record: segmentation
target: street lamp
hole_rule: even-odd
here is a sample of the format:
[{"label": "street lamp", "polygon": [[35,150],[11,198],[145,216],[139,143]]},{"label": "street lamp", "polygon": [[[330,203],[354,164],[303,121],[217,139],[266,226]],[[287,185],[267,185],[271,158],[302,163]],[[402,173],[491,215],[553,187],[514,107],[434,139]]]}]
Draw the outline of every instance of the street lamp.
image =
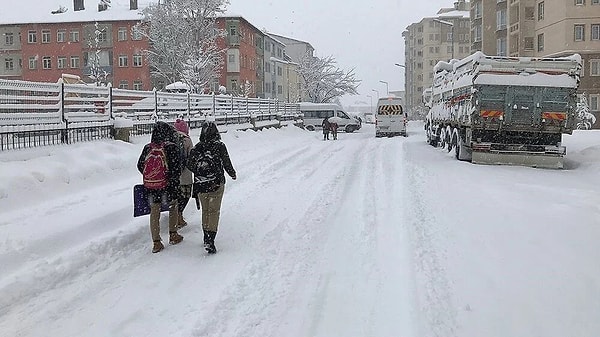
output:
[{"label": "street lamp", "polygon": [[448,25],[451,27],[451,39],[452,55],[452,59],[454,59],[454,23],[452,22],[447,21],[439,19],[433,19],[433,21]]},{"label": "street lamp", "polygon": [[377,90],[373,89],[371,90],[377,93],[377,99],[379,99],[379,92]]},{"label": "street lamp", "polygon": [[389,96],[389,86],[388,82],[381,80],[378,82],[386,84],[386,88],[387,96]]},{"label": "street lamp", "polygon": [[396,63],[395,64],[396,66],[401,67],[405,69],[406,69],[406,66],[402,64]]}]

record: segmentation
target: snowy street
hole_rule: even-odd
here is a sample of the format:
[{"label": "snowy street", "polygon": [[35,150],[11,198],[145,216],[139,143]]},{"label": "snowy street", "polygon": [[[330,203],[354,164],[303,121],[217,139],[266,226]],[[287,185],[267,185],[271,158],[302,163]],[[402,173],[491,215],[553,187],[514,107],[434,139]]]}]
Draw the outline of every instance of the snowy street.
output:
[{"label": "snowy street", "polygon": [[[0,152],[0,336],[120,336],[260,336],[495,337],[506,336],[591,337],[600,335],[600,173],[600,131],[577,132],[564,138],[567,153],[565,170],[548,170],[525,167],[485,166],[457,161],[450,152],[426,145],[422,122],[410,122],[408,137],[376,138],[373,124],[351,134],[340,133],[337,141],[322,141],[322,134],[291,127],[254,132],[230,130],[222,135],[238,175],[237,181],[227,180],[216,244],[220,252],[210,257],[203,251],[200,213],[191,199],[184,213],[189,225],[180,231],[185,241],[152,255],[148,217],[132,218],[132,186],[142,181],[134,164],[149,136],[133,137],[133,144],[109,140],[69,145]],[[161,217],[162,242],[168,243],[167,213]],[[192,139],[196,144],[199,130],[192,130]]]}]

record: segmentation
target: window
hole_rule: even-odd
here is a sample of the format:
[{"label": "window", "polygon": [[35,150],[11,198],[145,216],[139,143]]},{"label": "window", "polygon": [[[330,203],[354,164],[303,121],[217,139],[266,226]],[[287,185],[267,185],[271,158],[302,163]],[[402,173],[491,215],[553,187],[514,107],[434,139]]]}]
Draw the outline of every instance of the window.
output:
[{"label": "window", "polygon": [[36,69],[37,67],[37,58],[35,57],[30,57],[29,60],[29,69]]},{"label": "window", "polygon": [[434,53],[434,47],[429,47],[429,53],[432,54]]},{"label": "window", "polygon": [[282,86],[283,85],[279,85],[278,84],[277,89],[278,94],[282,94],[283,93]]},{"label": "window", "polygon": [[106,29],[102,29],[104,30],[97,31],[96,34],[98,41],[98,42],[102,43],[107,41],[107,34]]},{"label": "window", "polygon": [[447,46],[447,50],[446,53],[451,54],[453,49],[453,46]]},{"label": "window", "polygon": [[59,56],[57,59],[57,67],[58,69],[62,69],[66,68],[67,62],[67,58],[63,56]]},{"label": "window", "polygon": [[527,6],[526,8],[525,6],[525,20],[535,20],[535,7],[531,7]]},{"label": "window", "polygon": [[51,69],[51,57],[47,56],[43,57],[42,58],[42,63],[43,69]]},{"label": "window", "polygon": [[497,26],[497,30],[501,30],[506,29],[507,24],[506,15],[506,11],[507,10],[503,9],[496,12],[497,16],[497,23],[496,21]]},{"label": "window", "polygon": [[585,0],[575,0],[575,5],[585,5]]},{"label": "window", "polygon": [[51,34],[49,30],[42,30],[41,35],[42,33],[42,43],[50,43],[51,41],[51,39],[50,34]]},{"label": "window", "polygon": [[70,59],[70,68],[79,68],[80,66],[80,60],[79,56],[71,56]]},{"label": "window", "polygon": [[542,33],[537,35],[537,42],[538,46],[537,51],[540,52],[544,50],[544,34]]},{"label": "window", "polygon": [[269,93],[270,91],[271,93],[271,88],[270,83],[265,83],[265,90],[264,88],[265,92]]},{"label": "window", "polygon": [[133,89],[136,90],[143,90],[143,86],[142,81],[138,80],[135,80],[133,83]]},{"label": "window", "polygon": [[584,41],[585,39],[585,26],[580,24],[576,24],[578,25],[574,25],[574,40],[577,41]]},{"label": "window", "polygon": [[266,62],[265,65],[265,72],[267,73],[271,73],[271,64],[268,62]]},{"label": "window", "polygon": [[593,5],[597,5],[600,4],[600,0],[591,0],[591,4]]},{"label": "window", "polygon": [[14,34],[10,32],[6,33],[5,34],[5,43],[8,47],[9,46],[14,44]]},{"label": "window", "polygon": [[480,25],[476,25],[473,30],[473,34],[474,42],[478,42],[481,41],[482,37],[482,26]]},{"label": "window", "polygon": [[37,43],[37,32],[35,31],[28,31],[28,43]]},{"label": "window", "polygon": [[537,7],[538,11],[538,16],[537,14],[538,21],[540,21],[544,19],[544,3],[543,1],[537,4],[539,5]]},{"label": "window", "polygon": [[123,41],[127,40],[127,28],[125,27],[119,27],[118,30],[118,41]]},{"label": "window", "polygon": [[8,71],[14,70],[14,60],[11,58],[6,58],[5,61],[5,69]]},{"label": "window", "polygon": [[600,95],[590,95],[589,100],[589,107],[590,111],[598,111],[599,109],[599,101]]},{"label": "window", "polygon": [[142,61],[143,63],[142,55],[133,55],[133,66],[136,67],[142,67]]},{"label": "window", "polygon": [[500,56],[506,56],[507,54],[507,47],[506,38],[501,38],[497,39],[497,55]]},{"label": "window", "polygon": [[278,76],[282,76],[282,67],[278,66],[277,69],[277,74]]},{"label": "window", "polygon": [[230,54],[229,56],[228,54],[228,62],[231,63],[235,63],[235,56],[234,54]]},{"label": "window", "polygon": [[591,40],[600,40],[600,24],[592,24],[591,27]]},{"label": "window", "polygon": [[70,42],[79,42],[79,31],[77,30],[72,30],[74,31],[70,31]]},{"label": "window", "polygon": [[128,81],[126,80],[121,80],[119,83],[119,88],[122,89],[128,89],[129,85]]},{"label": "window", "polygon": [[447,34],[446,41],[449,42],[453,42],[453,37],[451,32],[450,32],[448,33]]},{"label": "window", "polygon": [[474,8],[474,19],[478,19],[482,17],[482,2],[476,2]]},{"label": "window", "polygon": [[265,50],[269,52],[271,51],[271,45],[270,43],[266,43],[265,46]]},{"label": "window", "polygon": [[65,42],[66,38],[66,30],[58,30],[57,33],[57,42]]},{"label": "window", "polygon": [[593,59],[591,60],[590,61],[590,75],[593,76],[600,76],[600,60],[598,59]]},{"label": "window", "polygon": [[128,56],[126,55],[119,55],[118,59],[119,65],[119,67],[127,67],[128,65]]}]

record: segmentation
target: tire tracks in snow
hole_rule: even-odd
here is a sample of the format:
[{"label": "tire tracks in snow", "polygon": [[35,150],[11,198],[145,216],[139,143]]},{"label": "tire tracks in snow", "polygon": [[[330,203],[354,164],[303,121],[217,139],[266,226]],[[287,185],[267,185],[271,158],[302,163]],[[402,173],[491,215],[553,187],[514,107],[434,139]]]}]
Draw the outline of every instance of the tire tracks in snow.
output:
[{"label": "tire tracks in snow", "polygon": [[414,247],[414,260],[416,271],[416,282],[418,289],[417,300],[420,312],[420,331],[419,336],[428,337],[451,337],[457,335],[457,311],[453,302],[451,290],[443,265],[444,252],[437,247],[435,242],[444,227],[443,219],[436,218],[427,202],[425,193],[436,193],[427,183],[427,177],[432,174],[425,165],[417,162],[410,152],[421,150],[416,148],[422,144],[414,142],[404,143],[405,162],[406,192],[405,199],[412,201],[405,220],[410,224],[410,230]]}]

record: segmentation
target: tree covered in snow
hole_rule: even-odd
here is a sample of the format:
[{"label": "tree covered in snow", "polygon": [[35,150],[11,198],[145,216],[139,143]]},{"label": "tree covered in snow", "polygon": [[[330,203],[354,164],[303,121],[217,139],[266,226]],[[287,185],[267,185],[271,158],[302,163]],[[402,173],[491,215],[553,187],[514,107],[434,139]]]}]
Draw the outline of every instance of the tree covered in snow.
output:
[{"label": "tree covered in snow", "polygon": [[347,71],[341,69],[337,66],[337,62],[333,56],[322,58],[316,57],[308,54],[300,60],[298,72],[303,81],[304,89],[308,96],[309,102],[320,103],[330,102],[333,100],[346,94],[357,95],[357,89],[360,81],[355,78],[354,69]]},{"label": "tree covered in snow", "polygon": [[146,52],[153,77],[171,83],[177,81],[182,81],[199,91],[211,84],[219,75],[222,65],[224,51],[218,48],[216,40],[225,34],[224,30],[219,30],[216,24],[216,17],[224,13],[228,0],[163,0],[144,9],[142,22],[136,27],[141,35],[148,38],[151,46]]},{"label": "tree covered in snow", "polygon": [[577,104],[576,113],[577,111],[578,120],[577,129],[589,130],[596,121],[596,118],[590,111],[586,96],[587,95],[583,94],[579,96],[579,101]]},{"label": "tree covered in snow", "polygon": [[101,27],[99,23],[95,22],[94,28],[91,36],[88,37],[88,47],[90,51],[88,55],[88,63],[90,68],[90,72],[88,76],[94,83],[97,86],[106,86],[109,81],[110,74],[102,64],[103,57],[108,64],[108,53],[102,49],[102,44],[105,38],[101,38],[102,35],[106,35],[107,31],[106,27]]}]

